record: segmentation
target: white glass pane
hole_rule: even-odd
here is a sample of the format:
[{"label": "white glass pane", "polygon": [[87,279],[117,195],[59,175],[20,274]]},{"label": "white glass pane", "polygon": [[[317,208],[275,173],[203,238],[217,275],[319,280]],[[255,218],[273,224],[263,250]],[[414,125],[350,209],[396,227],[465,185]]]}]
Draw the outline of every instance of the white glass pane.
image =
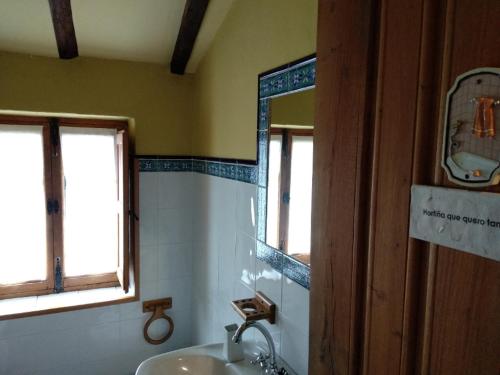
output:
[{"label": "white glass pane", "polygon": [[275,248],[279,248],[279,233],[278,229],[279,217],[279,186],[281,161],[282,135],[271,135],[270,139],[269,148],[268,190],[267,211],[267,232],[266,243]]},{"label": "white glass pane", "polygon": [[292,139],[291,181],[290,192],[289,217],[288,244],[288,254],[309,254],[311,241],[311,214],[312,192],[313,141],[312,137],[304,136],[294,136]]},{"label": "white glass pane", "polygon": [[41,126],[18,126],[0,125],[0,232],[0,284],[12,284],[29,281],[46,280],[47,262],[46,212],[44,178],[43,138]]},{"label": "white glass pane", "polygon": [[116,137],[116,130],[92,129],[61,127],[60,132],[61,136],[62,158],[65,182],[64,211],[64,267],[66,276],[94,275],[104,273],[116,272],[118,265],[118,195],[116,149],[115,143]]}]

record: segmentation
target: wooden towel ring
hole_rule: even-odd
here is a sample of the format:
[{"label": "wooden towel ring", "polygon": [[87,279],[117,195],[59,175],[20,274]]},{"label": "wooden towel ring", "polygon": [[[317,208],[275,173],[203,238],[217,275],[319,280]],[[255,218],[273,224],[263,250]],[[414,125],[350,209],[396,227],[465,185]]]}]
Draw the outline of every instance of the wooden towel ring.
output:
[{"label": "wooden towel ring", "polygon": [[[162,344],[170,338],[174,330],[174,325],[173,321],[171,317],[165,314],[164,309],[171,308],[171,299],[163,299],[161,300],[157,300],[144,302],[143,307],[143,312],[153,311],[152,315],[146,322],[143,330],[143,334],[146,341],[151,344],[156,345]],[[165,336],[159,339],[154,339],[149,336],[148,331],[150,326],[154,321],[160,319],[166,319],[169,325],[169,329]]]}]

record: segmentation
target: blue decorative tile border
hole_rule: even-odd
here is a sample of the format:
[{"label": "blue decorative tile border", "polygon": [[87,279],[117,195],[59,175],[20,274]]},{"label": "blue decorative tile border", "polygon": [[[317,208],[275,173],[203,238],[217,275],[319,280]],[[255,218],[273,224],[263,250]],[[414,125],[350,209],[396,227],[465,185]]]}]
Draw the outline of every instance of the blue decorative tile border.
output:
[{"label": "blue decorative tile border", "polygon": [[296,282],[300,285],[307,289],[310,289],[310,267],[290,256],[284,253],[283,258],[283,275],[292,280]]},{"label": "blue decorative tile border", "polygon": [[154,158],[140,157],[139,164],[139,168],[140,172],[195,172],[239,181],[253,184],[257,184],[257,166],[233,159],[229,163],[221,159],[216,160],[199,158],[187,158],[177,159],[174,157],[160,157]]},{"label": "blue decorative tile border", "polygon": [[265,243],[257,240],[257,249],[256,254],[258,259],[263,261],[269,265],[274,269],[282,273],[283,267],[283,252],[277,251],[273,248],[269,246]]},{"label": "blue decorative tile border", "polygon": [[310,57],[298,63],[292,63],[282,67],[282,68],[268,74],[261,75],[259,82],[259,99],[263,99],[286,94],[296,91],[311,87],[315,85],[316,67],[316,57]]},{"label": "blue decorative tile border", "polygon": [[139,163],[139,168],[140,172],[181,172],[192,171],[192,159],[183,159],[151,158],[153,159],[145,158],[140,158]]},{"label": "blue decorative tile border", "polygon": [[286,254],[271,247],[257,239],[257,259],[261,260],[269,265],[274,269],[295,282],[307,289],[310,289],[310,267],[300,262]]}]

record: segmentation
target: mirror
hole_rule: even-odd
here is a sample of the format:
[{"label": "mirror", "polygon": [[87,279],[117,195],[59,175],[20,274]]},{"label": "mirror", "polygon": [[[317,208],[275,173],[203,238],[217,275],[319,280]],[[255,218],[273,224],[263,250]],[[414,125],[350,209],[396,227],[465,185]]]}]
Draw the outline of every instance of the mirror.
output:
[{"label": "mirror", "polygon": [[277,249],[306,264],[310,264],[311,238],[312,169],[313,165],[314,88],[306,90],[272,98],[269,103],[268,166],[266,233],[266,243],[270,246]]},{"label": "mirror", "polygon": [[311,223],[313,135],[313,131],[316,60],[315,54],[300,59],[260,74],[258,84],[257,155],[257,240],[256,257],[289,279],[309,290],[310,284]]}]

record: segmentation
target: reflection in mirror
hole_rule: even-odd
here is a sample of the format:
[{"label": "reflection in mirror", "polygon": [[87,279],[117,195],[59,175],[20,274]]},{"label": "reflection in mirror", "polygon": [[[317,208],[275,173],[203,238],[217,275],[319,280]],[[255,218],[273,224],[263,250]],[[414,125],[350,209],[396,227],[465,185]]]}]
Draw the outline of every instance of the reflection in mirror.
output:
[{"label": "reflection in mirror", "polygon": [[306,264],[310,264],[311,238],[311,211],[312,189],[313,145],[314,95],[314,88],[304,91],[278,97],[272,98],[270,104],[270,120],[268,170],[267,212],[266,233],[266,244],[281,250]]}]

